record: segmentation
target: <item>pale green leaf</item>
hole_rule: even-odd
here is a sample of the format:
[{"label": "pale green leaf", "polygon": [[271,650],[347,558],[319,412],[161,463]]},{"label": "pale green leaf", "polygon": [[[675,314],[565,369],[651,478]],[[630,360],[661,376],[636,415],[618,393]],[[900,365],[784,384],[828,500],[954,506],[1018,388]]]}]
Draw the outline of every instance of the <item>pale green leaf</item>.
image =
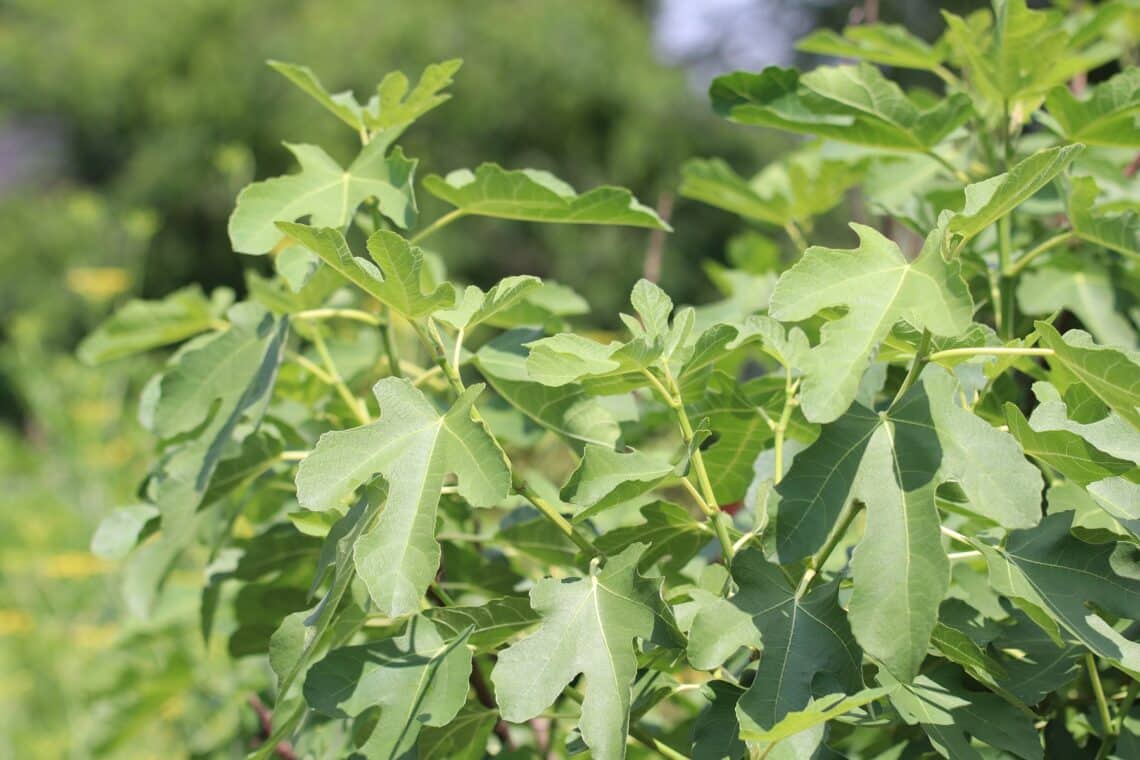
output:
[{"label": "pale green leaf", "polygon": [[601,570],[594,569],[587,578],[541,580],[531,591],[531,606],[544,618],[541,627],[534,633],[500,653],[492,678],[503,718],[512,722],[525,722],[551,706],[565,687],[580,673],[585,676],[585,694],[579,726],[584,741],[598,760],[619,760],[624,757],[632,697],[631,688],[637,672],[635,639],[647,640],[653,636],[662,608],[658,583],[640,578],[636,569],[645,545],[635,545],[608,560]]},{"label": "pale green leaf", "polygon": [[132,300],[119,309],[83,340],[77,351],[78,357],[87,364],[97,364],[129,356],[155,348],[179,342],[216,327],[220,321],[220,313],[226,304],[223,296],[220,304],[206,298],[199,286],[188,286],[155,301]]},{"label": "pale green leaf", "polygon": [[641,507],[640,512],[644,519],[644,523],[612,529],[597,538],[594,543],[606,555],[618,554],[633,544],[640,542],[648,543],[648,547],[641,556],[639,568],[645,572],[656,563],[661,562],[662,571],[667,574],[676,574],[706,545],[713,539],[712,532],[706,523],[696,520],[687,509],[669,502],[659,501]]},{"label": "pale green leaf", "polygon": [[284,235],[274,223],[295,221],[308,216],[311,226],[342,228],[350,221],[358,206],[368,198],[376,198],[380,212],[405,229],[415,223],[416,207],[412,186],[416,162],[406,158],[398,147],[386,155],[387,144],[380,140],[374,140],[363,148],[355,160],[345,170],[318,146],[286,144],[301,165],[301,172],[253,183],[239,194],[228,227],[231,244],[238,253],[264,254],[278,245]]},{"label": "pale green leaf", "polygon": [[405,379],[384,378],[373,389],[382,411],[379,421],[353,429],[325,433],[297,471],[297,497],[302,506],[312,509],[330,509],[342,503],[358,488],[380,474],[388,484],[387,503],[375,525],[360,538],[355,549],[357,569],[379,609],[390,616],[414,612],[438,569],[440,553],[434,534],[437,508],[444,477],[450,471],[458,476],[458,494],[474,506],[492,506],[507,496],[510,488],[510,474],[505,456],[485,427],[471,420],[471,407],[483,386],[472,386],[444,415],[439,414],[423,394]]},{"label": "pale green leaf", "polygon": [[649,492],[673,472],[673,464],[662,457],[639,451],[618,452],[610,448],[587,444],[581,460],[562,489],[561,496],[562,500],[583,508],[575,517],[575,521],[580,521]]},{"label": "pale green leaf", "polygon": [[491,600],[480,606],[433,607],[424,613],[436,626],[446,638],[457,636],[469,629],[468,644],[481,649],[493,649],[536,624],[540,618],[531,608],[527,600],[522,597],[502,597]]},{"label": "pale green leaf", "polygon": [[742,179],[721,159],[692,159],[682,166],[682,184],[679,191],[682,195],[737,214],[750,220],[781,226],[791,223],[809,223],[812,218],[833,208],[841,202],[846,192],[862,175],[862,171],[850,162],[821,159],[817,152],[801,151],[780,161],[770,164],[750,180]]},{"label": "pale green leaf", "polygon": [[[890,694],[892,689],[884,687],[863,689],[851,695],[840,693],[825,695],[813,699],[804,709],[789,712],[776,726],[768,730],[741,727],[741,735],[748,740],[773,743],[791,739],[831,720],[855,711]],[[803,754],[779,755],[784,760],[794,760]],[[778,756],[780,744],[776,746]]]},{"label": "pale green leaf", "polygon": [[934,69],[942,63],[943,56],[923,40],[913,35],[902,26],[890,24],[872,23],[845,27],[841,36],[831,29],[817,29],[797,42],[796,47],[801,51],[842,58],[855,58],[887,66],[926,70]]},{"label": "pale green leaf", "polygon": [[396,233],[380,230],[368,238],[368,249],[374,263],[354,255],[341,232],[332,228],[316,228],[301,224],[283,222],[278,225],[282,232],[314,253],[333,269],[370,295],[410,319],[421,317],[452,304],[456,295],[451,284],[441,284],[429,293],[425,293],[422,286],[423,252]]},{"label": "pale green leaf", "polygon": [[136,544],[144,529],[150,521],[159,515],[158,509],[152,505],[146,504],[118,507],[103,518],[91,539],[90,551],[96,556],[106,560],[116,560],[125,557]]},{"label": "pale green leaf", "polygon": [[1132,349],[1137,347],[1137,333],[1123,314],[1114,307],[1116,289],[1113,275],[1095,260],[1074,258],[1052,259],[1048,265],[1037,267],[1020,275],[1016,291],[1018,304],[1024,313],[1034,315],[1048,315],[1061,310],[1071,311],[1100,343]]},{"label": "pale green leaf", "polygon": [[1061,128],[1061,132],[1069,141],[1089,144],[1139,148],[1140,144],[1140,68],[1126,68],[1109,79],[1091,88],[1086,98],[1079,98],[1066,86],[1058,86],[1049,91],[1045,100],[1049,113]]},{"label": "pale green leaf", "polygon": [[773,294],[769,314],[782,322],[801,321],[832,307],[846,307],[846,313],[822,327],[820,341],[801,362],[806,377],[803,386],[803,409],[808,421],[829,422],[843,414],[855,398],[861,378],[878,346],[899,320],[941,336],[953,336],[966,330],[972,321],[973,304],[956,262],[947,263],[939,253],[938,229],[931,233],[918,259],[909,263],[895,243],[871,228],[852,223],[861,243],[856,249],[842,250],[814,246],[806,250],[802,258],[782,275]]},{"label": "pale green leaf", "polygon": [[1075,144],[1055,147],[1039,151],[1017,163],[1009,171],[979,182],[967,185],[965,189],[965,204],[961,212],[951,216],[947,229],[950,235],[959,237],[963,241],[968,241],[992,224],[1008,214],[1055,178],[1084,149],[1084,145]]},{"label": "pale green leaf", "polygon": [[330,94],[309,67],[273,60],[269,60],[268,65],[282,75],[353,129],[360,130],[364,127],[362,109],[350,91],[346,91]]},{"label": "pale green leaf", "polygon": [[452,83],[454,74],[461,68],[463,62],[457,58],[426,66],[416,86],[409,91],[409,79],[401,72],[392,72],[386,75],[378,86],[376,98],[369,102],[363,112],[364,122],[369,129],[384,131],[384,135],[397,134],[422,115],[449,100],[451,96],[440,92]]},{"label": "pale green leaf", "polygon": [[741,123],[772,127],[840,141],[894,150],[926,152],[966,121],[970,114],[969,98],[958,92],[924,111],[893,82],[887,79],[872,65],[864,63],[856,66],[821,67],[801,76],[796,70],[769,67],[759,74],[739,72],[717,78],[709,89],[714,107],[719,113]]},{"label": "pale green leaf", "polygon": [[1119,213],[1104,213],[1093,207],[1099,192],[1095,179],[1091,177],[1077,177],[1072,180],[1072,188],[1068,203],[1068,213],[1074,234],[1089,242],[1134,258],[1140,258],[1140,211],[1128,210]]},{"label": "pale green leaf", "polygon": [[486,293],[476,286],[468,286],[458,300],[454,308],[441,310],[434,314],[435,318],[448,324],[457,329],[470,329],[481,323],[491,320],[501,313],[509,311],[541,286],[542,282],[539,278],[527,275],[504,278]]},{"label": "pale green leaf", "polygon": [[1046,358],[1051,368],[1069,373],[1084,385],[1111,409],[1116,412],[1140,431],[1140,367],[1131,353],[1097,345],[1091,341],[1087,333],[1077,330],[1068,331],[1063,337],[1050,323],[1038,321],[1035,326],[1043,347],[1051,349],[1055,352]]},{"label": "pale green leaf", "polygon": [[423,180],[424,188],[464,213],[524,221],[566,223],[624,225],[669,230],[669,226],[650,208],[639,203],[628,190],[607,186],[599,187],[579,195],[569,185],[546,172],[535,170],[505,170],[495,164],[484,163],[474,172],[465,169],[453,171],[445,177],[430,175]]},{"label": "pale green leaf", "polygon": [[420,617],[412,619],[405,634],[397,638],[332,650],[309,670],[304,685],[305,701],[315,710],[330,717],[354,717],[375,706],[380,706],[379,718],[360,751],[364,757],[400,757],[413,749],[422,725],[443,726],[455,718],[466,700],[473,656],[466,646],[466,632],[446,642],[432,623]]}]

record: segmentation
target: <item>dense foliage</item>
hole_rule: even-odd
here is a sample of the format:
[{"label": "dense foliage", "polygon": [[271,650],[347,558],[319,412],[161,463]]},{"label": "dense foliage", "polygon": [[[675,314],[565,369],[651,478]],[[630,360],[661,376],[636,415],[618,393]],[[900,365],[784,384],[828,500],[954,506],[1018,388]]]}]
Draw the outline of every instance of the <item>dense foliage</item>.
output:
[{"label": "dense foliage", "polygon": [[[1136,350],[1140,199],[1134,158],[1140,146],[1140,70],[1132,67],[1140,9],[1122,1],[1064,15],[997,0],[992,11],[946,18],[946,34],[930,46],[898,27],[871,25],[809,36],[804,47],[858,63],[724,75],[711,84],[713,108],[729,120],[814,137],[749,180],[719,158],[686,163],[681,193],[756,223],[730,250],[731,267],[711,267],[724,299],[680,309],[653,281],[636,283],[620,335],[572,330],[589,302],[564,285],[521,274],[484,289],[451,283],[437,232],[479,216],[526,223],[670,228],[654,210],[617,186],[578,191],[549,172],[484,164],[418,180],[448,211],[426,222],[418,211],[416,163],[399,144],[409,126],[446,102],[458,60],[429,65],[417,79],[389,73],[367,99],[327,91],[308,67],[271,63],[360,139],[356,157],[341,163],[316,144],[289,144],[299,169],[242,190],[228,224],[233,250],[271,259],[272,277],[250,273],[248,299],[188,287],[161,301],[132,301],[85,341],[79,353],[93,363],[181,343],[142,394],[140,418],[160,444],[136,503],[109,514],[92,542],[101,557],[126,558],[126,602],[146,616],[174,574],[202,566],[201,635],[226,641],[237,679],[267,702],[255,757],[559,757],[579,753],[706,758],[1131,757],[1140,752],[1140,720],[1132,713],[1140,676],[1140,357]],[[856,187],[863,204],[850,249],[812,245],[812,222]],[[930,72],[946,92],[902,91],[875,64]],[[800,253],[787,263],[766,233],[782,229]]]}]

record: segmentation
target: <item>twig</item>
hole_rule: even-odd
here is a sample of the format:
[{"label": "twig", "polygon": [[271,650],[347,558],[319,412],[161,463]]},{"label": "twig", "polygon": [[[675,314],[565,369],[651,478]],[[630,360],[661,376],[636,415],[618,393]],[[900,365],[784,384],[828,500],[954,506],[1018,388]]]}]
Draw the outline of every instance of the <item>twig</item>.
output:
[{"label": "twig", "polygon": [[[660,279],[662,268],[664,247],[666,238],[665,229],[655,228],[651,231],[644,261],[643,277],[653,283],[657,283]],[[656,211],[658,216],[668,224],[673,209],[674,197],[672,193],[664,192],[659,197]]]},{"label": "twig", "polygon": [[[248,702],[256,714],[259,722],[259,734],[256,747],[268,740],[272,733],[272,713],[256,694],[250,697]],[[283,760],[299,760],[290,742],[286,741],[279,741],[273,749],[274,754]]]}]

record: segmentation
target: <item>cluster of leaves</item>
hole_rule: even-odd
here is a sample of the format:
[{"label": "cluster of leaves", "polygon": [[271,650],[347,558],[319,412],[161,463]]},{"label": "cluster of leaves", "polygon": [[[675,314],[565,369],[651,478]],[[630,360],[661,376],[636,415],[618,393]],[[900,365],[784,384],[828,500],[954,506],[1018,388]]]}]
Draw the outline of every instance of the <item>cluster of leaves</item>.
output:
[{"label": "cluster of leaves", "polygon": [[[416,83],[392,73],[366,102],[326,90],[306,67],[273,65],[359,135],[363,147],[345,168],[314,145],[290,145],[301,171],[250,185],[239,197],[229,227],[236,251],[273,257],[274,277],[249,274],[246,302],[185,290],[163,301],[130,303],[87,340],[81,351],[93,361],[185,341],[143,393],[140,418],[161,442],[159,457],[135,504],[109,515],[94,540],[100,554],[127,557],[129,603],[145,614],[172,570],[196,557],[205,562],[202,634],[226,637],[234,657],[264,657],[272,672],[272,723],[254,755],[477,758],[573,755],[723,758],[1135,756],[1140,739],[1133,711],[1140,675],[1140,355],[1136,350],[1140,202],[1133,160],[1140,143],[1140,70],[1127,67],[1091,86],[1084,74],[1136,53],[1108,31],[1138,22],[1134,4],[1108,3],[1068,16],[997,0],[992,11],[947,19],[945,38],[931,47],[898,28],[872,25],[808,38],[808,49],[862,60],[803,73],[779,68],[719,77],[710,88],[714,107],[730,120],[810,135],[817,140],[748,181],[717,159],[686,164],[682,192],[758,224],[731,249],[732,266],[709,269],[725,298],[680,309],[651,281],[634,285],[622,335],[580,334],[569,327],[587,302],[564,286],[525,275],[506,278],[487,291],[448,282],[441,253],[419,246],[440,228],[472,215],[539,223],[625,225],[668,230],[664,221],[620,187],[577,191],[548,173],[486,165],[423,179],[421,187],[454,209],[428,224],[419,223],[413,161],[395,144],[411,123],[443,102],[458,61],[430,66]],[[812,221],[856,185],[867,210],[852,250],[807,245]],[[904,92],[873,64],[928,70],[945,82],[946,93]],[[768,230],[785,230],[796,255],[785,267]]]}]

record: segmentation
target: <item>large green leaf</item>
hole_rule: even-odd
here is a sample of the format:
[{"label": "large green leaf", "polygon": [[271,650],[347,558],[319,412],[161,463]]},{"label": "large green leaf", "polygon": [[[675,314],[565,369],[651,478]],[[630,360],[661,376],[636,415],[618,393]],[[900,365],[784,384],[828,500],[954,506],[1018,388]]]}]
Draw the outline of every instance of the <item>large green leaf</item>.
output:
[{"label": "large green leaf", "polygon": [[632,696],[631,689],[637,670],[635,639],[649,640],[658,626],[664,625],[659,583],[640,578],[636,567],[646,546],[638,544],[609,559],[601,569],[593,568],[589,577],[559,580],[550,578],[540,581],[531,591],[531,606],[544,618],[537,632],[501,652],[492,675],[501,712],[507,721],[524,722],[536,716],[551,705],[566,686],[579,674],[585,675],[586,684],[579,729],[592,754],[600,760],[617,760],[624,757]]},{"label": "large green leaf", "polygon": [[379,609],[390,616],[414,612],[438,569],[440,553],[434,534],[437,508],[444,477],[450,471],[458,476],[458,494],[475,506],[492,506],[507,496],[510,488],[510,474],[505,456],[485,427],[471,420],[471,407],[483,386],[473,386],[443,415],[406,379],[384,378],[373,388],[382,413],[378,421],[354,429],[325,433],[297,470],[297,497],[302,506],[316,510],[331,509],[344,502],[359,487],[381,474],[388,484],[387,503],[375,525],[362,536],[355,547],[356,567]]},{"label": "large green leaf", "polygon": [[412,186],[416,162],[406,158],[398,147],[386,155],[387,145],[380,139],[368,144],[347,168],[342,167],[318,146],[286,144],[301,165],[301,172],[254,183],[246,187],[239,195],[228,225],[231,244],[238,253],[261,254],[271,251],[281,241],[283,234],[274,224],[278,222],[291,222],[307,216],[313,226],[342,228],[350,221],[358,206],[368,198],[376,198],[380,212],[405,229],[415,223],[416,207]]},{"label": "large green leaf", "polygon": [[1070,330],[1063,337],[1051,324],[1039,321],[1035,324],[1042,346],[1053,350],[1053,354],[1046,358],[1055,372],[1064,372],[1083,384],[1108,406],[1136,428],[1140,430],[1140,367],[1131,352],[1124,352],[1117,349],[1099,346],[1092,342],[1088,334],[1078,330]]},{"label": "large green leaf", "polygon": [[915,36],[900,25],[872,23],[845,27],[841,35],[829,29],[817,29],[796,43],[797,49],[815,54],[843,58],[855,58],[887,66],[927,70],[937,68],[943,62],[943,55],[920,38]]},{"label": "large green leaf", "polygon": [[1014,165],[1009,171],[965,187],[965,204],[962,211],[951,216],[947,229],[949,234],[967,241],[998,220],[1008,214],[1050,182],[1083,150],[1083,145],[1075,144],[1041,150]]},{"label": "large green leaf", "polygon": [[896,150],[926,152],[968,119],[970,113],[969,98],[957,92],[924,111],[893,82],[887,79],[872,65],[864,63],[856,66],[820,67],[803,76],[793,69],[767,68],[759,74],[739,72],[717,78],[711,85],[710,94],[715,110],[735,121],[814,135],[834,140]]},{"label": "large green leaf", "polygon": [[1067,511],[1048,516],[1035,528],[1012,532],[1003,547],[984,548],[993,585],[1001,594],[1019,599],[1044,612],[1048,618],[1094,653],[1135,673],[1140,671],[1140,644],[1125,637],[1100,615],[1105,614],[1133,620],[1140,619],[1140,577],[1134,557],[1110,543],[1096,544],[1085,543],[1069,533],[1074,513]]},{"label": "large green leaf", "polygon": [[1140,148],[1140,68],[1127,68],[1116,75],[1092,88],[1087,98],[1079,98],[1066,86],[1055,87],[1046,95],[1046,103],[1049,113],[1059,126],[1062,133],[1069,141],[1097,145]]},{"label": "large green leaf", "polygon": [[373,707],[380,707],[378,721],[360,750],[362,757],[414,757],[414,745],[423,725],[442,726],[452,722],[466,700],[473,653],[466,647],[467,631],[447,641],[431,622],[421,617],[412,618],[405,634],[394,639],[334,649],[310,668],[304,684],[305,701],[315,710],[330,717],[354,717]]},{"label": "large green leaf", "polygon": [[688,644],[689,660],[700,669],[713,669],[740,647],[762,648],[759,667],[751,686],[740,698],[736,708],[742,731],[756,733],[773,731],[788,714],[806,708],[813,698],[838,692],[854,693],[862,687],[861,652],[851,635],[846,616],[837,601],[838,583],[820,584],[801,598],[778,566],[766,562],[758,551],[750,550],[737,555],[731,572],[740,590],[728,600],[718,600],[700,609],[693,621]]},{"label": "large green leaf", "polygon": [[1043,749],[1032,718],[994,694],[967,689],[952,668],[943,666],[929,675],[923,675],[893,691],[889,699],[906,722],[920,724],[940,754],[953,760],[960,758],[983,758],[982,754],[970,744],[970,737],[1024,760],[1040,760],[1043,756]]},{"label": "large green leaf", "polygon": [[776,551],[783,564],[811,555],[823,545],[845,505],[859,499],[868,508],[866,531],[855,553],[850,621],[860,645],[902,681],[912,679],[924,657],[942,598],[949,585],[949,566],[940,540],[935,491],[941,483],[954,482],[967,500],[959,507],[1009,528],[1033,526],[1040,516],[1041,475],[1026,461],[1015,440],[957,404],[958,384],[944,369],[929,365],[914,386],[888,411],[877,415],[857,403],[837,421],[824,426],[816,443],[796,456],[787,475],[776,488],[780,498],[774,529]]},{"label": "large green leaf", "polygon": [[1072,187],[1068,203],[1068,213],[1074,234],[1089,242],[1135,258],[1140,258],[1140,213],[1136,210],[1127,210],[1120,213],[1103,213],[1093,207],[1099,192],[1096,181],[1091,177],[1077,177],[1072,180]]},{"label": "large green leaf", "polygon": [[541,222],[618,225],[670,229],[654,210],[638,202],[627,189],[607,186],[599,187],[580,195],[570,186],[547,172],[531,169],[505,170],[495,164],[484,163],[473,172],[465,169],[453,171],[445,177],[430,175],[423,180],[423,185],[429,192],[454,206],[462,213],[526,221]]},{"label": "large green leaf", "polygon": [[497,714],[494,710],[467,702],[452,720],[445,725],[437,727],[426,726],[421,730],[418,745],[418,760],[481,760],[485,757],[487,741],[498,719]]},{"label": "large green leaf", "polygon": [[119,309],[83,340],[77,351],[79,358],[87,364],[97,364],[129,356],[162,346],[179,342],[218,326],[228,295],[224,291],[216,294],[215,300],[207,299],[199,286],[188,286],[155,301],[132,300]]},{"label": "large green leaf", "polygon": [[973,304],[956,262],[948,264],[939,253],[938,230],[930,234],[918,259],[909,263],[896,244],[874,229],[852,223],[861,245],[853,250],[841,250],[813,246],[804,253],[803,258],[782,275],[773,294],[769,314],[783,322],[803,321],[826,309],[845,307],[846,313],[822,327],[820,341],[801,362],[806,377],[803,386],[803,411],[808,420],[828,423],[843,414],[855,398],[862,377],[874,352],[896,323],[901,321],[941,336],[953,336],[966,330],[971,323]]},{"label": "large green leaf", "polygon": [[378,231],[368,238],[368,250],[375,264],[352,253],[342,233],[334,228],[317,228],[290,222],[282,222],[277,225],[281,231],[314,253],[333,269],[367,293],[409,319],[421,317],[452,304],[456,295],[453,286],[445,282],[428,293],[423,292],[422,277],[424,262],[422,250],[410,244],[398,234],[384,230]]}]

